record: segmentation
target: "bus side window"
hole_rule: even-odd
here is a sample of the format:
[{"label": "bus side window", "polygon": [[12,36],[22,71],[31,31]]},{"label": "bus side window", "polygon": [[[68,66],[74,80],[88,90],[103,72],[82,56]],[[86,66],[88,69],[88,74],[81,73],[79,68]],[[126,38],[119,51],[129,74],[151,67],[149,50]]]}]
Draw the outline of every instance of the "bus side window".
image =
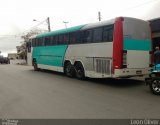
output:
[{"label": "bus side window", "polygon": [[73,32],[71,33],[70,34],[70,42],[68,43],[72,44],[75,44],[76,42],[76,34],[77,33]]},{"label": "bus side window", "polygon": [[37,38],[33,38],[32,41],[32,46],[35,47],[37,46],[36,39]]},{"label": "bus side window", "polygon": [[36,42],[36,46],[40,46],[41,45],[40,41],[41,43],[40,38],[36,38],[35,40]]},{"label": "bus side window", "polygon": [[37,38],[34,39],[35,43],[36,48],[38,46],[38,42]]},{"label": "bus side window", "polygon": [[110,29],[108,35],[109,35],[108,39],[109,41],[113,41],[113,29]]},{"label": "bus side window", "polygon": [[56,45],[57,45],[61,44],[59,42],[59,36],[57,34],[55,37],[55,41]]},{"label": "bus side window", "polygon": [[83,33],[84,36],[84,40],[83,38],[84,43],[90,43],[92,40],[92,30],[88,30],[84,31],[84,35]]},{"label": "bus side window", "polygon": [[45,45],[48,46],[50,45],[50,40],[51,42],[50,37],[45,37]]},{"label": "bus side window", "polygon": [[62,34],[60,35],[59,36],[59,44],[62,45],[70,43],[69,42],[69,34]]},{"label": "bus side window", "polygon": [[44,46],[43,38],[37,38],[36,41],[37,46]]},{"label": "bus side window", "polygon": [[83,31],[79,31],[78,33],[77,31],[75,38],[76,36],[76,42],[79,43],[83,43],[83,34],[84,32]]},{"label": "bus side window", "polygon": [[111,26],[105,26],[103,29],[103,42],[109,42],[113,41],[113,25],[109,25]]},{"label": "bus side window", "polygon": [[50,42],[51,46],[56,45],[55,38],[55,36],[52,36],[51,39],[51,44]]},{"label": "bus side window", "polygon": [[59,45],[65,44],[64,43],[63,34],[59,35],[59,42],[58,40]]},{"label": "bus side window", "polygon": [[68,44],[69,42],[69,34],[67,33],[68,34],[64,34],[63,38],[64,44]]},{"label": "bus side window", "polygon": [[52,38],[53,37],[49,36],[49,46],[53,45],[52,44]]},{"label": "bus side window", "polygon": [[93,30],[93,42],[101,42],[102,40],[102,30],[104,29],[100,28],[97,28]]},{"label": "bus side window", "polygon": [[78,32],[74,32],[70,33],[70,44],[78,44],[82,43],[82,33],[84,32],[80,31]]},{"label": "bus side window", "polygon": [[49,46],[52,46],[52,36],[49,36],[50,41],[49,42]]}]

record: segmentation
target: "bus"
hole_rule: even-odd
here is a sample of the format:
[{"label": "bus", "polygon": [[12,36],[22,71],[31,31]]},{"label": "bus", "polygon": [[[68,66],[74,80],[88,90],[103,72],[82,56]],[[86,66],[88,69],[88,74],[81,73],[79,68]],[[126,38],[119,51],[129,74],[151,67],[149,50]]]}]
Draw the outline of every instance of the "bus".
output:
[{"label": "bus", "polygon": [[65,73],[68,77],[76,77],[79,79],[83,79],[84,77],[97,78],[124,78],[138,76],[142,76],[151,73],[152,55],[152,42],[150,24],[146,21],[139,19],[128,17],[117,17],[107,21],[103,21],[95,23],[87,24],[49,32],[38,35],[30,39],[31,43],[32,63],[34,70],[44,69],[56,71]]}]

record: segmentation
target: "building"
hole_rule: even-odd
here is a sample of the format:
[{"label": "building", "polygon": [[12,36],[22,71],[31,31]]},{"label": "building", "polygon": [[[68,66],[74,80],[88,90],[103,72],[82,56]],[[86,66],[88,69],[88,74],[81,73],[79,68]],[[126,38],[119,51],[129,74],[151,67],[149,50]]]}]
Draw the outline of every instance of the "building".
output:
[{"label": "building", "polygon": [[17,53],[8,53],[8,58],[11,60],[17,59],[18,55],[17,57]]}]

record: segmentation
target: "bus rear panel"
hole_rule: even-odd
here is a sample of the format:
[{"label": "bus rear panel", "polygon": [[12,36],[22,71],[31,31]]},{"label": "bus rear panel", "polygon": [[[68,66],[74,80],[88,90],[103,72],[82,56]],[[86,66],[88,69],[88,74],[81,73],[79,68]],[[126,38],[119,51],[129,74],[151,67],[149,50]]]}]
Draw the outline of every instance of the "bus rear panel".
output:
[{"label": "bus rear panel", "polygon": [[[114,33],[115,36],[114,37],[116,41],[112,41],[115,42],[119,42],[117,43],[113,43],[113,51],[115,51],[115,53],[119,53],[118,57],[114,55],[113,56],[114,61],[118,60],[116,61],[118,62],[116,67],[116,63],[113,63],[113,69],[114,69],[113,73],[113,77],[129,77],[142,75],[149,74],[149,73],[151,69],[150,67],[151,61],[150,56],[151,58],[152,45],[150,28],[149,23],[145,21],[137,19],[124,17],[126,18],[121,18],[117,19],[118,23],[116,21],[115,23],[115,28],[119,28],[120,31],[122,31],[122,33],[115,33],[116,32],[119,30],[115,29]],[[119,37],[119,41],[118,41],[116,37]],[[116,26],[117,24],[120,26]],[[117,47],[114,46],[118,46],[118,50]],[[119,36],[116,35],[118,34]]]}]

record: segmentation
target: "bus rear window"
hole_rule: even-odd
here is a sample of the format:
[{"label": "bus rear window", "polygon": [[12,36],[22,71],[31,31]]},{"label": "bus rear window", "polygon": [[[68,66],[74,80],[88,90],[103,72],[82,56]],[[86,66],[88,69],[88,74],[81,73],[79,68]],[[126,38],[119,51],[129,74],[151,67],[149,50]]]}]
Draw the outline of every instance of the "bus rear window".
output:
[{"label": "bus rear window", "polygon": [[123,28],[124,36],[125,37],[132,39],[137,39],[141,40],[141,39],[145,40],[146,39],[150,39],[150,28],[148,22],[144,22],[146,21],[136,19],[124,18]]}]

